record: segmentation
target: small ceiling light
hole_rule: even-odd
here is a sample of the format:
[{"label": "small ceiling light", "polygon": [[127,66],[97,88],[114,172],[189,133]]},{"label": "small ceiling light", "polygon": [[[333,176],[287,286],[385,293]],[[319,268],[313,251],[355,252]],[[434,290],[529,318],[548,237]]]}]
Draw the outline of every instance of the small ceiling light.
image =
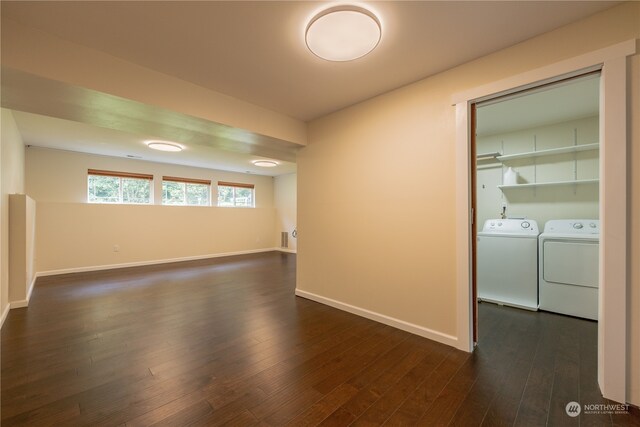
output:
[{"label": "small ceiling light", "polygon": [[257,160],[252,162],[255,166],[262,167],[273,167],[278,166],[278,163],[274,161],[262,160]]},{"label": "small ceiling light", "polygon": [[171,152],[179,152],[183,150],[183,147],[177,144],[168,142],[160,141],[148,141],[146,143],[148,147],[157,150]]},{"label": "small ceiling light", "polygon": [[305,36],[307,46],[314,54],[323,59],[331,61],[350,61],[364,56],[373,50],[378,44],[381,38],[381,25],[379,19],[371,12],[361,7],[350,5],[342,5],[327,9],[314,16],[307,26]]}]

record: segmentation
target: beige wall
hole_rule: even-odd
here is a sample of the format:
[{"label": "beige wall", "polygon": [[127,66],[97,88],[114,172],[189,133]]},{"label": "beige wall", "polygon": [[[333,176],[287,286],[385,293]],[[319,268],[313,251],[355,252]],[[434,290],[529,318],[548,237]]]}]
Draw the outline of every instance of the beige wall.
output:
[{"label": "beige wall", "polygon": [[[138,263],[273,248],[275,213],[273,205],[273,177],[221,171],[48,149],[29,147],[26,151],[26,181],[27,193],[38,202],[36,253],[36,267],[38,272]],[[219,180],[255,184],[256,208],[181,207],[161,205],[161,181],[163,175],[212,180],[212,201],[216,202],[215,183]],[[154,174],[154,206],[87,204],[87,172],[88,168]]]},{"label": "beige wall", "polygon": [[[308,145],[298,153],[298,208],[298,289],[369,310],[445,334],[456,335],[455,200],[455,109],[451,106],[453,94],[623,41],[640,37],[640,4],[631,1],[583,20],[314,121],[309,124]],[[629,398],[633,403],[640,404],[640,326],[637,301],[640,288],[637,260],[632,270],[630,295],[635,312],[631,314],[629,359],[631,376]],[[638,103],[639,97],[640,62],[637,55],[631,59],[632,92],[630,102],[632,110],[631,146],[640,147]],[[639,160],[635,149],[632,153],[631,212],[633,236],[638,236],[640,187],[638,178]],[[632,261],[640,257],[640,238],[631,240],[630,256]]]},{"label": "beige wall", "polygon": [[279,176],[274,178],[274,203],[276,210],[276,228],[275,247],[280,247],[281,239],[281,232],[288,232],[288,249],[296,251],[297,247],[297,239],[292,236],[292,232],[296,228],[297,218],[297,174],[288,174]]},{"label": "beige wall", "polygon": [[218,181],[226,181],[255,184],[256,207],[269,208],[273,206],[273,177],[239,173],[144,161],[133,159],[95,155],[34,147],[27,147],[26,152],[26,183],[27,193],[38,202],[66,202],[83,203],[87,201],[87,169],[101,169],[126,172],[154,174],[154,204],[162,204],[162,176],[172,176],[212,180],[212,204],[217,204],[216,185]]},{"label": "beige wall", "polygon": [[190,257],[204,257],[208,255],[273,248],[273,225],[275,221],[275,211],[272,207],[251,209],[235,208],[126,205],[104,205],[76,203],[38,202],[36,258],[38,272],[139,263]]},{"label": "beige wall", "polygon": [[9,194],[24,193],[24,166],[25,162],[24,155],[24,146],[12,114],[9,110],[1,109],[1,146],[0,150],[1,172],[0,185],[1,189],[0,206],[0,238],[1,242],[0,277],[0,313],[4,313],[8,306],[9,300]]},{"label": "beige wall", "polygon": [[[507,217],[524,217],[536,220],[541,231],[549,219],[569,219],[574,218],[599,219],[598,184],[521,188],[501,190],[496,186],[502,184],[504,172],[510,167],[519,173],[519,183],[562,181],[570,181],[574,179],[574,166],[577,166],[577,180],[597,179],[599,170],[599,151],[585,151],[581,152],[514,160],[503,163],[496,160],[483,161],[479,162],[477,173],[477,217],[480,228],[487,219],[498,218],[504,202],[507,207]],[[574,145],[574,129],[577,130],[577,144],[592,144],[598,142],[598,116],[501,134],[480,136],[477,140],[477,153],[501,152],[511,154],[534,151],[534,135],[536,138],[537,150],[567,147]]]}]

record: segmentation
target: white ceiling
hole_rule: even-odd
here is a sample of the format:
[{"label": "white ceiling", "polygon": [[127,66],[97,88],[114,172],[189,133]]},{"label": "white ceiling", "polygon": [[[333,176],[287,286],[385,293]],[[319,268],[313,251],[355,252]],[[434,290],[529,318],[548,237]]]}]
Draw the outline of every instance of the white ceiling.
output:
[{"label": "white ceiling", "polygon": [[499,134],[582,118],[598,115],[599,111],[599,87],[600,81],[599,74],[586,76],[540,89],[525,92],[479,106],[477,110],[477,123],[476,134],[482,136]]},{"label": "white ceiling", "polygon": [[513,1],[509,2],[461,1],[392,1],[372,2],[365,4],[380,17],[384,33],[379,46],[368,56],[352,62],[334,63],[321,60],[307,50],[303,37],[307,21],[328,2],[286,1],[109,1],[102,2],[82,1],[7,2],[2,1],[2,19],[10,19],[123,59],[305,121],[318,117],[512,45],[612,6],[615,2],[581,1]]},{"label": "white ceiling", "polygon": [[[370,8],[379,16],[383,29],[382,42],[372,53],[356,61],[335,63],[321,60],[306,49],[302,34],[308,20],[328,2],[287,1],[109,1],[101,2],[79,1],[14,2],[1,1],[1,20],[9,19],[143,66],[305,121],[313,119],[496,51],[618,4],[606,1],[494,2],[475,1],[409,2],[399,1],[356,3]],[[154,135],[153,130],[163,124],[144,121],[144,107],[131,110],[105,111],[104,115],[108,121],[125,111],[142,110],[141,117],[119,117],[121,127],[106,130],[99,113],[79,114],[93,118],[69,117],[53,111],[33,111],[44,115],[15,112],[18,125],[26,144],[101,154],[121,156],[134,155],[149,160],[236,171],[275,175],[294,172],[295,149],[281,141],[233,141],[200,131],[207,124],[190,117],[176,116],[177,121],[188,125],[169,129],[189,148],[177,156],[151,152],[140,141]],[[281,160],[282,166],[271,170],[254,168],[249,160],[270,156]],[[58,100],[43,100],[38,103],[54,109]],[[13,91],[26,98],[28,91]],[[26,100],[14,99],[16,106]]]}]

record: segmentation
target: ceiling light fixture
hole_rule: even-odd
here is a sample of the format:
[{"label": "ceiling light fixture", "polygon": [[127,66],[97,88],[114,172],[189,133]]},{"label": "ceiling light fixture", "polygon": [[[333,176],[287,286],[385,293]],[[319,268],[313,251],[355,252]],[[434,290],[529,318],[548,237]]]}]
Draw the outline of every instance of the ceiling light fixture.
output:
[{"label": "ceiling light fixture", "polygon": [[378,44],[381,38],[381,26],[380,21],[372,12],[359,6],[347,5],[341,5],[324,10],[314,16],[307,26],[305,34],[306,43],[310,51],[322,59],[339,62],[353,60],[364,56],[373,50]]},{"label": "ceiling light fixture", "polygon": [[264,160],[257,160],[252,162],[255,166],[262,167],[273,167],[278,166],[278,163],[274,161]]},{"label": "ceiling light fixture", "polygon": [[163,141],[148,141],[146,143],[148,147],[157,150],[171,152],[179,152],[183,150],[183,147],[177,144]]}]

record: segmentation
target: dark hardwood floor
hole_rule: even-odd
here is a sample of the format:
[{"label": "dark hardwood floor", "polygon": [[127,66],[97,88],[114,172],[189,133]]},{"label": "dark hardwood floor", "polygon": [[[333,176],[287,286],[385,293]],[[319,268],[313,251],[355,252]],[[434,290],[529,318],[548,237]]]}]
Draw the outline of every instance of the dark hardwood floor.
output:
[{"label": "dark hardwood floor", "polygon": [[137,268],[39,278],[28,309],[12,309],[2,329],[1,372],[1,425],[67,426],[218,425],[328,426],[473,425],[640,425],[637,409],[626,415],[580,415],[574,419],[565,414],[565,404],[573,400],[586,404],[608,403],[600,397],[596,382],[596,323],[547,313],[534,313],[486,304],[480,304],[480,343],[473,355],[295,296],[295,255],[273,252],[260,254]]}]

